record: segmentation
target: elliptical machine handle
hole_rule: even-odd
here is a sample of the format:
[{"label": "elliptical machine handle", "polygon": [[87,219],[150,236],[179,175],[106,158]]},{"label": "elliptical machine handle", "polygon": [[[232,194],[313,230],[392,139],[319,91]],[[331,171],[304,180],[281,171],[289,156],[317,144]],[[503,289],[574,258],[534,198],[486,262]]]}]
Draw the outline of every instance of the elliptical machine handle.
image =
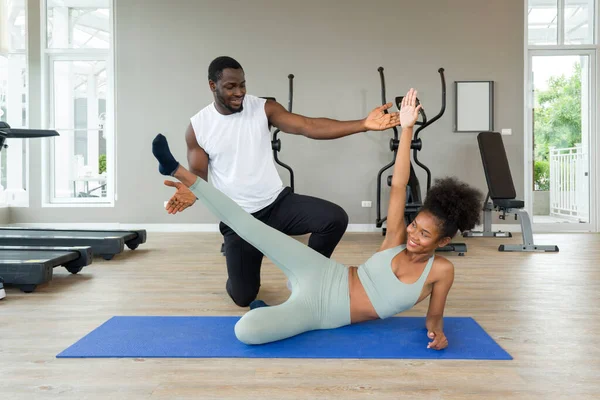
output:
[{"label": "elliptical machine handle", "polygon": [[[378,69],[378,71],[380,76],[381,86],[381,104],[383,105],[387,104],[386,95],[386,91],[384,74],[383,73],[384,69],[381,65]],[[398,140],[398,131],[396,126],[393,127],[394,135],[395,139]],[[389,114],[388,110],[384,110],[384,114]]]},{"label": "elliptical machine handle", "polygon": [[[278,127],[273,134],[271,143],[272,143],[273,156],[276,163],[281,166],[288,170],[290,177],[290,186],[293,193],[295,189],[294,184],[294,174],[292,168],[286,164],[280,161],[278,157],[278,153],[281,149],[281,140],[276,137],[280,131]],[[288,77],[289,81],[289,88],[288,111],[290,112],[292,111],[293,99],[293,83],[294,75],[289,73]]]},{"label": "elliptical machine handle", "polygon": [[446,84],[444,74],[444,68],[439,68],[438,72],[440,76],[442,88],[442,104],[440,112],[428,122],[417,129],[414,135],[414,140],[412,141],[415,147],[410,146],[413,148],[413,156],[415,163],[425,171],[427,176],[427,184],[426,191],[429,191],[431,184],[431,173],[428,167],[426,166],[418,160],[418,152],[421,148],[421,141],[418,137],[419,133],[425,128],[430,125],[437,120],[444,114],[446,107]]},{"label": "elliptical machine handle", "polygon": [[[387,217],[381,217],[381,179],[383,172],[390,168],[395,164],[395,160],[398,146],[399,142],[398,135],[398,131],[396,125],[393,128],[394,135],[392,139],[390,139],[390,148],[394,153],[393,159],[386,165],[382,167],[379,171],[377,175],[377,188],[376,219],[376,226],[381,227],[383,223],[387,220]],[[387,103],[386,98],[386,91],[384,73],[383,75],[384,68],[380,66],[378,70],[380,76],[381,86],[381,100],[383,106]],[[388,114],[388,110],[384,110],[384,113]]]},{"label": "elliptical machine handle", "polygon": [[[381,89],[381,99],[382,105],[386,104],[386,95],[385,80],[384,75],[383,73],[384,69],[381,65],[378,69],[379,75],[380,75]],[[387,113],[387,110],[385,110],[385,113]]]},{"label": "elliptical machine handle", "polygon": [[438,72],[440,75],[442,90],[442,103],[441,108],[438,114],[430,120],[428,121],[419,128],[415,134],[415,139],[417,139],[419,132],[423,129],[430,125],[441,117],[444,113],[446,109],[446,83],[444,73],[444,68],[438,68]]},{"label": "elliptical machine handle", "polygon": [[440,75],[442,90],[442,103],[440,111],[427,125],[428,125],[434,122],[438,119],[444,114],[446,107],[446,84],[444,72],[444,68],[440,68],[439,67],[438,72]]},{"label": "elliptical machine handle", "polygon": [[288,110],[291,114],[292,111],[293,99],[293,82],[294,76],[293,74],[289,74],[288,76],[289,82],[289,93]]}]

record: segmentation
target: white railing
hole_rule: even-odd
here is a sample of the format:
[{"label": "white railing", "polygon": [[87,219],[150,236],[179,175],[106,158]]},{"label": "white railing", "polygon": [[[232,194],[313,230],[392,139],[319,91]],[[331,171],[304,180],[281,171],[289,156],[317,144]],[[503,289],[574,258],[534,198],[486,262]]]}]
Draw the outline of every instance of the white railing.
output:
[{"label": "white railing", "polygon": [[553,148],[550,149],[550,215],[571,218],[580,222],[587,222],[589,213],[589,170],[588,153],[579,143],[576,147],[559,149]]}]

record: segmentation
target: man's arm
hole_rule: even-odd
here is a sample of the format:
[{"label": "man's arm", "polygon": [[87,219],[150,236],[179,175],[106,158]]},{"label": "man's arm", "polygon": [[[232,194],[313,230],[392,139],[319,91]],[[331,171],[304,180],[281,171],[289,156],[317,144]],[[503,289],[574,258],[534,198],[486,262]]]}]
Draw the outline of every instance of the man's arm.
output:
[{"label": "man's arm", "polygon": [[327,140],[339,138],[361,132],[365,132],[371,130],[387,130],[399,124],[398,112],[386,114],[384,111],[393,105],[391,103],[378,107],[371,112],[367,118],[359,120],[346,121],[342,121],[326,118],[312,118],[288,112],[282,105],[272,100],[267,100],[265,107],[268,120],[275,126],[285,133],[302,135],[308,138],[320,140]]},{"label": "man's arm", "polygon": [[447,298],[449,292],[454,280],[454,267],[452,263],[445,259],[441,259],[441,264],[442,278],[435,282],[433,286],[426,318],[426,328],[428,332],[428,336],[432,341],[428,347],[438,350],[441,350],[447,346],[447,341],[443,331],[443,316]]},{"label": "man's arm", "polygon": [[186,129],[185,138],[187,146],[187,158],[190,171],[206,181],[208,180],[208,163],[209,159],[207,153],[199,146],[191,122]]}]

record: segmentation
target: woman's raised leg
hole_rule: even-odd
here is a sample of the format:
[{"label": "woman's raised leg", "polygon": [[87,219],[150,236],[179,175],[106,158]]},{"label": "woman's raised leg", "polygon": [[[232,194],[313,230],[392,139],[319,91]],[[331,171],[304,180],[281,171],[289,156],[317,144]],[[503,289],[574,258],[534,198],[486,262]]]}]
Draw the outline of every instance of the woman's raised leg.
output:
[{"label": "woman's raised leg", "polygon": [[161,174],[173,176],[190,189],[197,197],[211,212],[232,229],[243,239],[254,246],[273,262],[290,278],[297,278],[296,274],[315,268],[321,269],[335,262],[300,242],[265,224],[248,213],[232,200],[220,191],[179,164],[174,158],[169,150],[166,138],[160,134],[153,140],[153,152],[160,164],[159,170]]}]

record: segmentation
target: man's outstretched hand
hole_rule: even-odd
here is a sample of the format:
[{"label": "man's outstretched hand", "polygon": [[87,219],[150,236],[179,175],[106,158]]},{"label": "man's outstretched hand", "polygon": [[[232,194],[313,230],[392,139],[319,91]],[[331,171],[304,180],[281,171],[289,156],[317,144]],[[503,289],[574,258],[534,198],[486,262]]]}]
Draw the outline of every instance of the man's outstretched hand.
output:
[{"label": "man's outstretched hand", "polygon": [[167,203],[165,208],[169,214],[175,214],[184,210],[194,204],[196,200],[196,197],[190,189],[184,185],[182,183],[168,180],[165,180],[164,183],[167,186],[176,188],[176,192]]},{"label": "man's outstretched hand", "polygon": [[392,103],[388,103],[376,108],[369,114],[365,120],[365,129],[372,131],[380,131],[389,129],[400,124],[399,112],[385,113],[385,110],[389,109],[392,105]]}]

